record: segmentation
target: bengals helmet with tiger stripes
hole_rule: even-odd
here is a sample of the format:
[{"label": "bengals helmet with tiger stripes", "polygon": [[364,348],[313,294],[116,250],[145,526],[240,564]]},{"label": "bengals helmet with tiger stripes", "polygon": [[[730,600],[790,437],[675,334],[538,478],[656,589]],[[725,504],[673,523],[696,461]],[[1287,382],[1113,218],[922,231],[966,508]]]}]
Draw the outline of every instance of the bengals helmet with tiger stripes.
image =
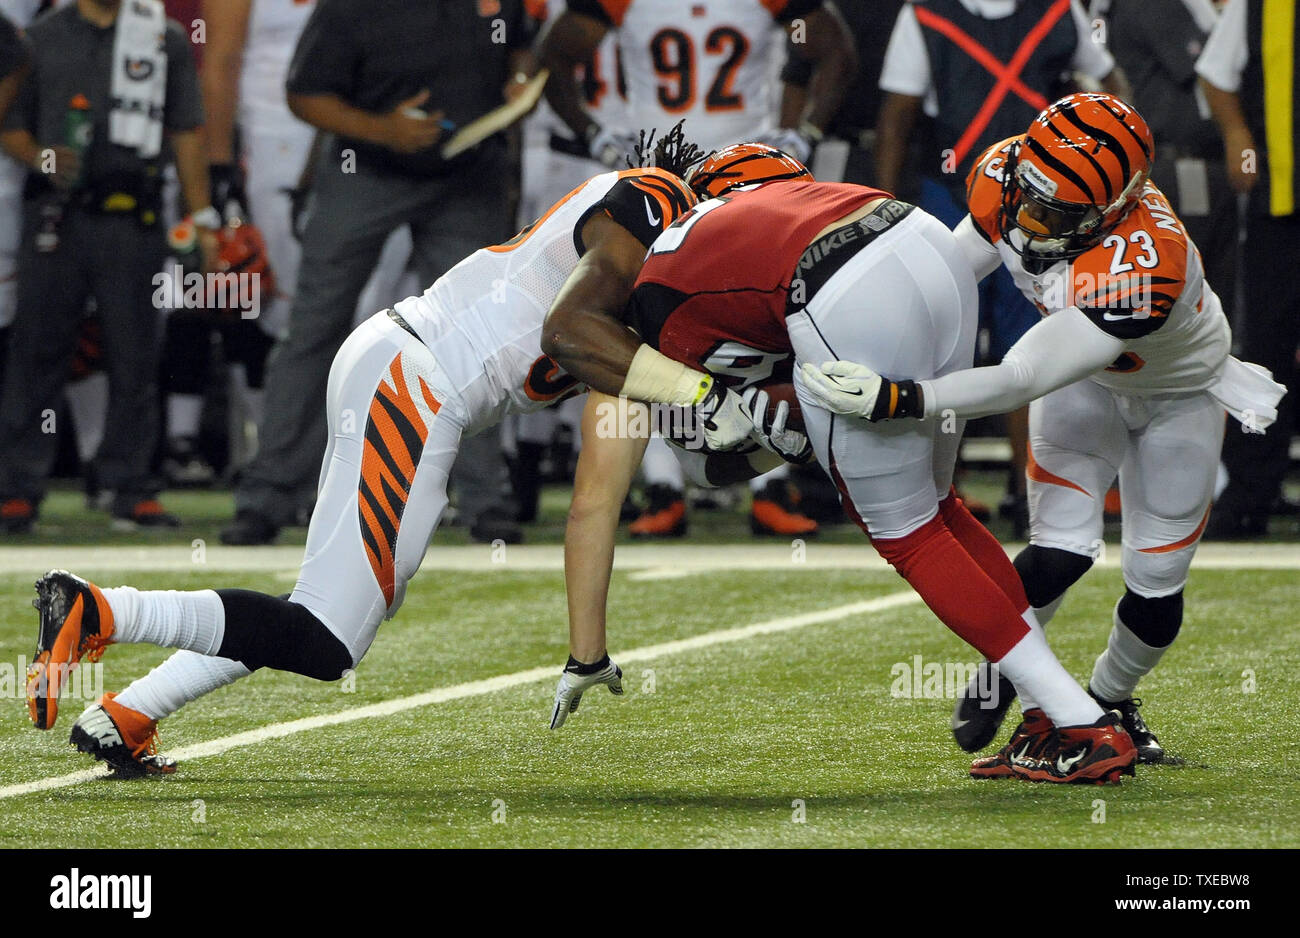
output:
[{"label": "bengals helmet with tiger stripes", "polygon": [[813,176],[804,164],[779,149],[760,143],[738,143],[715,150],[697,167],[688,174],[687,181],[701,199],[716,198],[742,186],[797,178],[813,182]]},{"label": "bengals helmet with tiger stripes", "polygon": [[[1062,98],[1039,114],[1008,161],[1002,181],[1001,235],[1008,245],[1027,259],[1045,263],[1076,257],[1100,242],[1135,207],[1150,174],[1155,145],[1149,127],[1137,111],[1109,93],[1078,93]],[[1007,236],[1015,229],[1025,238],[1022,246]]]}]

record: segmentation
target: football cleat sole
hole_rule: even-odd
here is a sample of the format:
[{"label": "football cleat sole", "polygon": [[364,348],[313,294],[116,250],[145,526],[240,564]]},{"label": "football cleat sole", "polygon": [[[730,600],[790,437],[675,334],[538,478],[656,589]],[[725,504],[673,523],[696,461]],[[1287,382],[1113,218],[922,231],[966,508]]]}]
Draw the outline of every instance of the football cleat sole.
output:
[{"label": "football cleat sole", "polygon": [[[1006,713],[1017,696],[1015,688],[1011,681],[997,673],[993,665],[987,661],[981,661],[977,667],[977,671],[956,701],[950,725],[956,742],[964,752],[977,752],[988,746],[996,736],[1005,718]],[[985,706],[988,695],[980,692],[993,687],[993,674],[997,674],[997,697],[995,706]]]},{"label": "football cleat sole", "polygon": [[114,631],[111,610],[99,589],[87,581],[62,570],[53,570],[34,583],[38,596],[31,602],[39,615],[37,648],[27,674],[26,694],[29,716],[36,728],[47,730],[52,728],[57,718],[59,697],[71,669],[83,659],[93,663],[100,659]]}]

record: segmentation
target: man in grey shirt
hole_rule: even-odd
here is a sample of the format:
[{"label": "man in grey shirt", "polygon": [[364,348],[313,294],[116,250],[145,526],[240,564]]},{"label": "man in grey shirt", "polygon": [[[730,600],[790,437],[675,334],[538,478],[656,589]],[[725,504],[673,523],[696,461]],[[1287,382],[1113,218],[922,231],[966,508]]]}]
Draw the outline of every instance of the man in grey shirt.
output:
[{"label": "man in grey shirt", "polygon": [[[165,97],[157,113],[165,140],[160,153],[147,157],[148,146],[116,144],[111,138],[110,116],[123,102],[114,98],[113,71],[119,61],[132,80],[144,84],[149,70],[137,58],[116,56],[121,0],[79,0],[36,20],[27,31],[32,53],[31,70],[2,126],[0,146],[29,169],[24,202],[17,303],[0,398],[0,524],[10,534],[32,528],[57,446],[52,424],[88,299],[94,298],[102,323],[110,394],[104,435],[97,459],[97,478],[113,493],[114,527],[173,526],[179,522],[160,507],[148,466],[158,438],[158,316],[154,280],[166,252],[159,212],[162,168],[174,153],[184,199],[195,218],[203,260],[215,257],[217,220],[210,211],[207,170],[200,139],[202,116],[196,70],[180,26],[168,21],[162,46],[145,54],[166,59]],[[161,4],[142,7],[161,18]]]}]

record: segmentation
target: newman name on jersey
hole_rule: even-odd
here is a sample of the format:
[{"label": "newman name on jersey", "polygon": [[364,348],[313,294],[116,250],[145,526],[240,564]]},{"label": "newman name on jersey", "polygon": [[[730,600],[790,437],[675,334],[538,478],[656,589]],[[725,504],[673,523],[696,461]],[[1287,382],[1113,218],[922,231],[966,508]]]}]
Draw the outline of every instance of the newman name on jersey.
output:
[{"label": "newman name on jersey", "polygon": [[[1109,368],[1093,377],[1097,383],[1131,395],[1206,389],[1218,378],[1230,349],[1230,328],[1219,299],[1205,279],[1200,254],[1163,194],[1148,182],[1135,208],[1101,242],[1069,262],[1061,261],[1036,274],[1026,270],[1020,254],[1004,241],[1000,223],[1004,164],[1008,151],[1023,138],[1016,136],[992,145],[977,160],[967,180],[969,213],[977,231],[996,249],[1020,290],[1045,315],[1073,306],[1079,308],[1100,330],[1125,341],[1125,352]],[[1023,235],[1014,228],[1007,237],[1018,239]]]}]

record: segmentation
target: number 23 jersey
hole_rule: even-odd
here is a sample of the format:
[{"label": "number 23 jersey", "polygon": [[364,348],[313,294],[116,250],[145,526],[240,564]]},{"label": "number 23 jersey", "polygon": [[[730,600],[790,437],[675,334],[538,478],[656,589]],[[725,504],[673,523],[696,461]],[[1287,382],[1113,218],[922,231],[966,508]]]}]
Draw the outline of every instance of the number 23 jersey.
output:
[{"label": "number 23 jersey", "polygon": [[[969,212],[976,231],[995,248],[1019,289],[1045,315],[1076,305],[1100,330],[1125,341],[1125,351],[1108,368],[1091,376],[1092,381],[1122,393],[1139,395],[1203,390],[1215,382],[1230,352],[1231,332],[1220,301],[1204,277],[1200,254],[1162,192],[1148,182],[1136,206],[1101,242],[1070,262],[1060,261],[1037,275],[1026,270],[1020,256],[1003,239],[999,223],[1002,201],[1002,176],[1006,155],[1019,137],[993,144],[976,161],[967,182]],[[1012,229],[1008,237],[1021,238],[1019,231]]]}]

